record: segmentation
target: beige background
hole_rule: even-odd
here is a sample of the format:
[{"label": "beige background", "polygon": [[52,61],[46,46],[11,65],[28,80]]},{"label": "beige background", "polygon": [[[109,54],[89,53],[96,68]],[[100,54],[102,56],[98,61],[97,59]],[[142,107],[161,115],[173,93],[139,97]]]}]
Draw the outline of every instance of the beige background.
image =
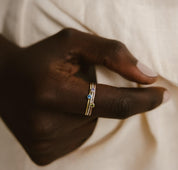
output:
[{"label": "beige background", "polygon": [[[7,170],[37,170],[41,169],[48,170],[129,170],[178,170],[178,122],[177,124],[178,116],[178,75],[177,77],[178,69],[177,65],[178,61],[178,0],[172,0],[98,0],[9,0],[10,4],[6,6],[7,0],[0,0],[0,14],[2,18],[0,21],[0,26],[4,35],[21,46],[26,46],[55,33],[65,27],[73,27],[87,32],[96,33],[105,37],[119,40],[125,43],[130,50],[138,59],[146,64],[160,75],[159,81],[155,85],[160,85],[168,88],[172,96],[169,102],[150,112],[132,117],[124,121],[108,119],[100,119],[94,132],[90,139],[81,147],[72,153],[58,160],[46,167],[41,168],[32,163],[20,145],[2,122],[0,122],[0,169]],[[97,67],[97,78],[99,83],[109,84],[114,86],[135,87],[138,85],[125,80],[118,75],[102,67]],[[4,20],[2,16],[5,10],[7,10]]]}]

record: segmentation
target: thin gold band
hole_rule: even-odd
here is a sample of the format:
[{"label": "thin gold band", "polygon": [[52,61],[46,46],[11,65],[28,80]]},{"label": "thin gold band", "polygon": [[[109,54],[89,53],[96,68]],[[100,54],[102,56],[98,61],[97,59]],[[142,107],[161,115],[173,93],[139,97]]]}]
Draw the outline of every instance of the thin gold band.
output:
[{"label": "thin gold band", "polygon": [[96,84],[94,83],[90,83],[90,88],[89,93],[87,97],[88,100],[87,103],[85,114],[87,116],[91,116],[92,112],[92,110],[95,106],[94,99],[95,99],[96,89]]}]

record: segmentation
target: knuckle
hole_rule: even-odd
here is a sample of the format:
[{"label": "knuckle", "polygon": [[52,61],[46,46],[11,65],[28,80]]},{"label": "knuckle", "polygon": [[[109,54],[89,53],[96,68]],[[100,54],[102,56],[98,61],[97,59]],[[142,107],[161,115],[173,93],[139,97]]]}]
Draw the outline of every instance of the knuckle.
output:
[{"label": "knuckle", "polygon": [[39,166],[43,166],[47,165],[53,161],[50,161],[49,163],[49,161],[44,158],[46,157],[31,157],[32,161]]},{"label": "knuckle", "polygon": [[[105,58],[107,58],[107,60],[109,60],[110,62],[116,61],[118,62],[116,63],[120,63],[120,61],[122,61],[124,56],[126,55],[124,55],[126,51],[126,47],[122,42],[115,40],[110,40],[109,43],[108,47],[109,47],[111,48],[107,48],[107,54]],[[110,57],[112,57],[112,61],[111,61],[110,60]],[[109,59],[108,57],[109,55]]]},{"label": "knuckle", "polygon": [[65,28],[59,32],[59,36],[63,37],[63,38],[67,39],[75,35],[77,31],[78,30],[76,30],[72,28]]},{"label": "knuckle", "polygon": [[125,51],[125,46],[122,42],[115,40],[111,40],[111,46],[113,51],[118,54],[119,53],[123,51],[124,49]]},{"label": "knuckle", "polygon": [[53,156],[49,153],[45,153],[47,149],[48,148],[46,148],[42,150],[37,148],[38,149],[33,150],[33,148],[29,148],[32,150],[29,152],[29,155],[32,161],[37,164],[37,165],[42,166],[46,165],[52,162],[52,161],[56,159],[57,158]]},{"label": "knuckle", "polygon": [[42,91],[36,95],[34,100],[36,105],[39,106],[46,106],[54,101],[56,97],[56,95],[55,95],[50,91],[46,91],[42,92]]},{"label": "knuckle", "polygon": [[121,117],[125,118],[124,119],[130,116],[131,112],[131,101],[130,97],[121,97],[119,100],[119,105]]},{"label": "knuckle", "polygon": [[39,86],[39,87],[36,91],[35,97],[34,98],[34,102],[36,105],[37,106],[43,106],[43,107],[45,106],[46,107],[50,105],[56,101],[57,97],[59,97],[57,92],[58,92],[58,88],[56,87],[57,85],[49,80],[49,82],[47,79],[47,82],[44,82],[43,85]]},{"label": "knuckle", "polygon": [[38,165],[46,165],[53,161],[54,160],[48,159],[50,158],[48,157],[53,158],[53,152],[54,148],[52,142],[54,137],[55,140],[55,135],[53,135],[55,128],[54,130],[53,124],[50,123],[46,120],[42,118],[38,118],[37,120],[36,117],[34,122],[33,120],[31,127],[29,135],[29,139],[27,143],[27,151],[32,160]]},{"label": "knuckle", "polygon": [[49,136],[53,131],[54,129],[55,131],[56,125],[56,120],[52,119],[51,117],[44,114],[45,115],[38,114],[40,113],[34,113],[36,114],[33,119],[31,123],[31,133],[33,137],[38,139],[42,138],[42,139]]},{"label": "knuckle", "polygon": [[120,97],[119,100],[116,101],[115,99],[114,104],[115,102],[113,109],[114,107],[114,111],[116,115],[117,114],[118,115],[120,119],[124,119],[128,118],[131,114],[131,99],[129,97],[123,96],[125,97]]}]

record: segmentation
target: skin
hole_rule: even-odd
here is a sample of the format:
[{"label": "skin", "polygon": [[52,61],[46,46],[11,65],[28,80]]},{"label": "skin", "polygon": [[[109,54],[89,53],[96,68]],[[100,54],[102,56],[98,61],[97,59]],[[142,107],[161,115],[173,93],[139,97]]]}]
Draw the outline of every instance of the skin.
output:
[{"label": "skin", "polygon": [[1,60],[0,75],[1,79],[0,88],[0,109],[1,117],[9,128],[25,149],[27,153],[36,164],[41,165],[45,165],[73,151],[83,144],[91,135],[95,128],[98,117],[124,119],[136,114],[144,112],[153,109],[162,103],[163,95],[165,89],[160,87],[140,88],[118,88],[100,84],[97,84],[97,88],[95,102],[96,106],[94,109],[91,117],[84,116],[87,100],[87,96],[89,88],[89,82],[95,81],[95,75],[93,69],[93,65],[102,65],[121,75],[127,79],[133,81],[143,84],[150,84],[156,81],[156,77],[149,77],[140,72],[136,67],[137,61],[123,43],[113,40],[107,39],[68,28],[44,40],[26,48],[21,48],[11,43],[1,36],[0,38]]}]

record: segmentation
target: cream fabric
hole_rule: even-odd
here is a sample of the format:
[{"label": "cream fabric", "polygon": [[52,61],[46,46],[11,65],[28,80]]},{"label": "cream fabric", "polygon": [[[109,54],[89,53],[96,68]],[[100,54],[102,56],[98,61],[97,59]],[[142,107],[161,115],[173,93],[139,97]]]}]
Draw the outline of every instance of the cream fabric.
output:
[{"label": "cream fabric", "polygon": [[[123,121],[110,119],[99,119],[97,126],[93,134],[87,142],[81,147],[72,153],[64,157],[45,167],[39,167],[32,163],[20,145],[6,127],[2,121],[0,123],[0,169],[7,170],[73,170],[173,170],[178,170],[178,103],[178,70],[177,66],[178,60],[178,0],[74,0],[9,0],[9,4],[5,5],[4,0],[0,0],[0,10],[4,9],[6,15],[0,13],[2,33],[10,39],[21,46],[26,46],[38,41],[57,32],[65,27],[72,27],[83,31],[97,34],[105,37],[119,40],[126,44],[130,51],[141,61],[150,67],[160,75],[158,82],[153,85],[167,87],[172,96],[169,102],[150,112],[135,116]],[[98,82],[115,86],[136,87],[137,84],[128,81],[103,67],[97,67],[97,78]]]}]

